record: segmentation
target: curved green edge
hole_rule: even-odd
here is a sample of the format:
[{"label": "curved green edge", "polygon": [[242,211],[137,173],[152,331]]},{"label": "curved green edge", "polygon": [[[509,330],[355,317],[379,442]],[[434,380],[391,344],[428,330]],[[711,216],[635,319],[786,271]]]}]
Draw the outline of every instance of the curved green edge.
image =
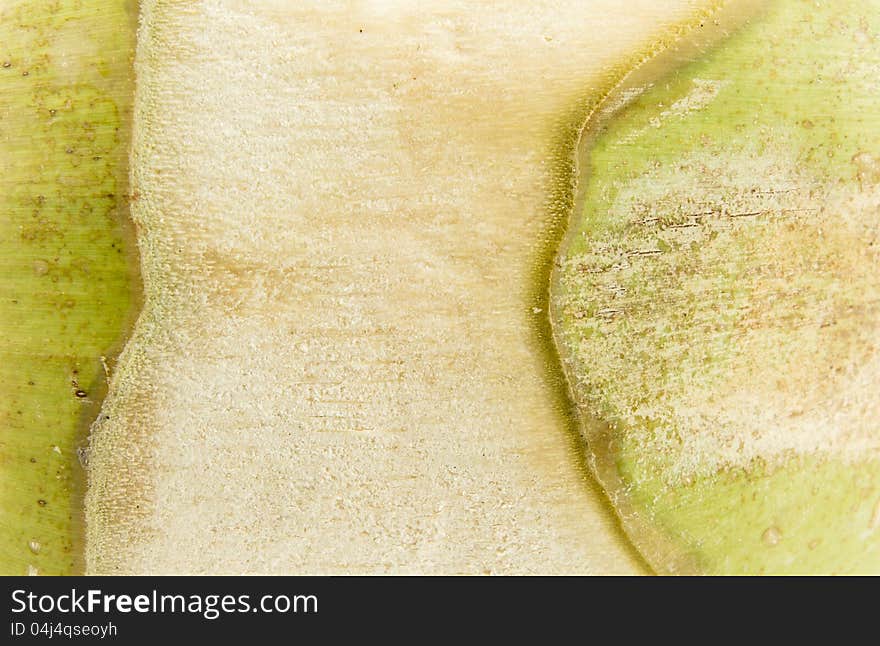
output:
[{"label": "curved green edge", "polygon": [[[642,245],[681,259],[662,234],[633,235],[632,219],[614,209],[623,194],[644,190],[654,181],[674,181],[675,172],[658,180],[656,169],[673,169],[690,155],[706,150],[732,169],[743,158],[786,150],[801,182],[805,176],[830,188],[880,181],[880,87],[880,2],[778,0],[713,50],[664,75],[607,120],[596,123],[586,139],[590,148],[582,169],[582,199],[559,255],[551,297],[553,323],[574,396],[585,416],[584,426],[600,475],[634,542],[658,572],[743,573],[880,573],[880,461],[868,454],[856,461],[809,454],[767,464],[758,458],[746,468],[719,468],[685,477],[671,475],[682,456],[650,449],[662,440],[649,417],[633,422],[632,411],[662,402],[668,384],[724,374],[736,358],[735,337],[721,338],[710,357],[691,357],[675,339],[687,346],[700,315],[716,305],[713,322],[725,330],[737,308],[728,306],[750,271],[747,253],[714,278],[727,300],[664,301],[664,288],[680,284],[677,272],[694,268],[662,262],[626,283],[627,301],[651,306],[613,331],[596,295],[598,284],[582,266],[605,263],[608,244]],[[697,80],[720,80],[707,101],[692,110],[671,110],[695,88]],[[848,294],[837,285],[806,286],[835,293],[857,304],[864,294]],[[645,332],[660,320],[669,328]]]},{"label": "curved green edge", "polygon": [[85,474],[77,456],[106,389],[105,374],[137,308],[139,288],[135,275],[135,248],[128,220],[127,177],[136,11],[136,3],[117,0],[24,0],[0,5],[0,272],[0,377],[5,389],[0,415],[0,574],[70,574],[82,571],[82,498]]},{"label": "curved green edge", "polygon": [[[726,27],[713,28],[710,33],[694,34],[720,17],[723,22],[739,23],[743,18],[741,10],[730,11],[729,0],[712,0],[694,12],[688,19],[672,25],[654,37],[648,46],[606,68],[600,78],[588,81],[589,92],[576,98],[552,125],[547,135],[553,143],[545,208],[547,225],[544,234],[537,242],[531,265],[529,301],[534,315],[531,320],[533,334],[532,341],[537,354],[543,359],[541,369],[548,391],[554,394],[557,419],[565,429],[580,477],[587,488],[602,495],[602,478],[596,478],[596,469],[582,427],[582,421],[571,393],[553,330],[552,304],[548,287],[552,283],[556,256],[563,242],[575,204],[579,173],[577,149],[584,139],[584,132],[608,102],[636,71],[646,67],[653,68],[656,61],[686,40],[688,50],[702,51],[725,33]],[[615,529],[634,561],[644,573],[651,573],[651,567],[642,554],[630,541],[623,526],[618,523]],[[620,510],[608,503],[608,514],[615,521],[619,521]],[[734,4],[752,7],[757,0],[740,0]],[[659,63],[665,69],[669,62],[664,60]]]}]

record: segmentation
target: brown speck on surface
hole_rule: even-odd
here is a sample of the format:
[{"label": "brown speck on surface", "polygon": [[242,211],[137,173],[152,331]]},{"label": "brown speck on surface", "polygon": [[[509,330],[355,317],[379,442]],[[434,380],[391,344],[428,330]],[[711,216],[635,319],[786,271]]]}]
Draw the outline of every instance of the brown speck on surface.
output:
[{"label": "brown speck on surface", "polygon": [[873,531],[880,528],[880,499],[879,497],[873,509],[871,517],[869,521],[869,529]]},{"label": "brown speck on surface", "polygon": [[22,76],[26,77],[29,76],[29,72],[27,71],[23,71],[22,74]]},{"label": "brown speck on surface", "polygon": [[84,390],[79,389],[75,391],[75,396],[78,398],[84,398],[88,395],[87,394]]},{"label": "brown speck on surface", "polygon": [[11,62],[7,61],[6,61],[2,64],[3,68],[7,68],[11,67]]},{"label": "brown speck on surface", "polygon": [[47,505],[47,501],[43,499],[39,499],[37,502],[39,506],[44,507]]},{"label": "brown speck on surface", "polygon": [[782,532],[777,526],[770,526],[762,533],[761,539],[764,544],[771,547],[778,545],[782,538]]}]

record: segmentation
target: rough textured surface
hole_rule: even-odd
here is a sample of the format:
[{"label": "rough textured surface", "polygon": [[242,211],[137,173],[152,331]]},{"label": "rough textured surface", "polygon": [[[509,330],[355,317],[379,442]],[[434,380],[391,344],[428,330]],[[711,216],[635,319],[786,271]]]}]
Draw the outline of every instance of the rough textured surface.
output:
[{"label": "rough textured surface", "polygon": [[677,0],[521,2],[500,9],[487,3],[442,2],[296,3],[285,1],[209,0],[182,3],[147,0],[142,7],[133,170],[134,207],[146,290],[146,306],[121,361],[92,441],[87,507],[89,572],[111,572],[446,572],[640,572],[587,473],[557,384],[551,381],[532,284],[536,266],[546,262],[558,205],[549,204],[560,132],[580,126],[587,105],[612,81],[616,63],[695,10],[695,3]]}]

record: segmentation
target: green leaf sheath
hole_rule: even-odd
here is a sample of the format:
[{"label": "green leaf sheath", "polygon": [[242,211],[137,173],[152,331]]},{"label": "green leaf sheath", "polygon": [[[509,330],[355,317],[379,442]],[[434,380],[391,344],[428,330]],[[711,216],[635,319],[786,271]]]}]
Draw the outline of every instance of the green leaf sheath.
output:
[{"label": "green leaf sheath", "polygon": [[0,571],[4,574],[68,574],[81,570],[83,468],[77,455],[106,388],[105,368],[112,369],[113,356],[133,315],[137,297],[134,248],[128,222],[127,167],[133,82],[132,63],[136,22],[135,3],[116,0],[29,0],[0,3],[0,300],[0,382],[5,390],[0,402]]},{"label": "green leaf sheath", "polygon": [[654,79],[621,89],[585,135],[579,201],[555,268],[550,303],[556,340],[599,472],[635,542],[658,571],[721,573],[835,573],[880,572],[880,253],[880,6],[879,2],[775,0],[713,48]]}]

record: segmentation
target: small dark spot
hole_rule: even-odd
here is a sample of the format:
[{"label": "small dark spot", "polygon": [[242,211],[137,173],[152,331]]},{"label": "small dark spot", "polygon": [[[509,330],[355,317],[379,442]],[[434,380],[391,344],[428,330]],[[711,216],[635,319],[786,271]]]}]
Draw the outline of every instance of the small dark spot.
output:
[{"label": "small dark spot", "polygon": [[35,463],[37,462],[36,458],[32,457],[31,456],[30,461],[31,463]]},{"label": "small dark spot", "polygon": [[57,110],[55,109],[50,109],[49,112],[50,116],[54,116],[57,114]]},{"label": "small dark spot", "polygon": [[37,502],[39,506],[44,507],[47,505],[47,501],[43,499],[39,499]]},{"label": "small dark spot", "polygon": [[36,384],[35,383],[33,380],[29,380],[27,383],[32,386]]},{"label": "small dark spot", "polygon": [[3,68],[7,68],[11,67],[11,63],[10,61],[6,61],[2,64]]},{"label": "small dark spot", "polygon": [[92,158],[94,161],[98,161],[102,159],[102,157],[100,156],[95,156]]},{"label": "small dark spot", "polygon": [[29,76],[29,72],[28,71],[24,71],[23,73],[22,71],[22,76],[26,77]]},{"label": "small dark spot", "polygon": [[75,396],[79,398],[84,398],[88,395],[87,394],[84,390],[79,389],[75,391]]},{"label": "small dark spot", "polygon": [[72,148],[67,148],[64,153],[71,154],[74,152]]},{"label": "small dark spot", "polygon": [[110,416],[109,415],[105,415],[104,418],[105,420],[109,420],[110,418]]},{"label": "small dark spot", "polygon": [[72,374],[77,375],[78,373],[78,369],[73,369],[72,372]]},{"label": "small dark spot", "polygon": [[361,29],[363,28],[359,29],[359,33],[363,33],[363,29]]}]

